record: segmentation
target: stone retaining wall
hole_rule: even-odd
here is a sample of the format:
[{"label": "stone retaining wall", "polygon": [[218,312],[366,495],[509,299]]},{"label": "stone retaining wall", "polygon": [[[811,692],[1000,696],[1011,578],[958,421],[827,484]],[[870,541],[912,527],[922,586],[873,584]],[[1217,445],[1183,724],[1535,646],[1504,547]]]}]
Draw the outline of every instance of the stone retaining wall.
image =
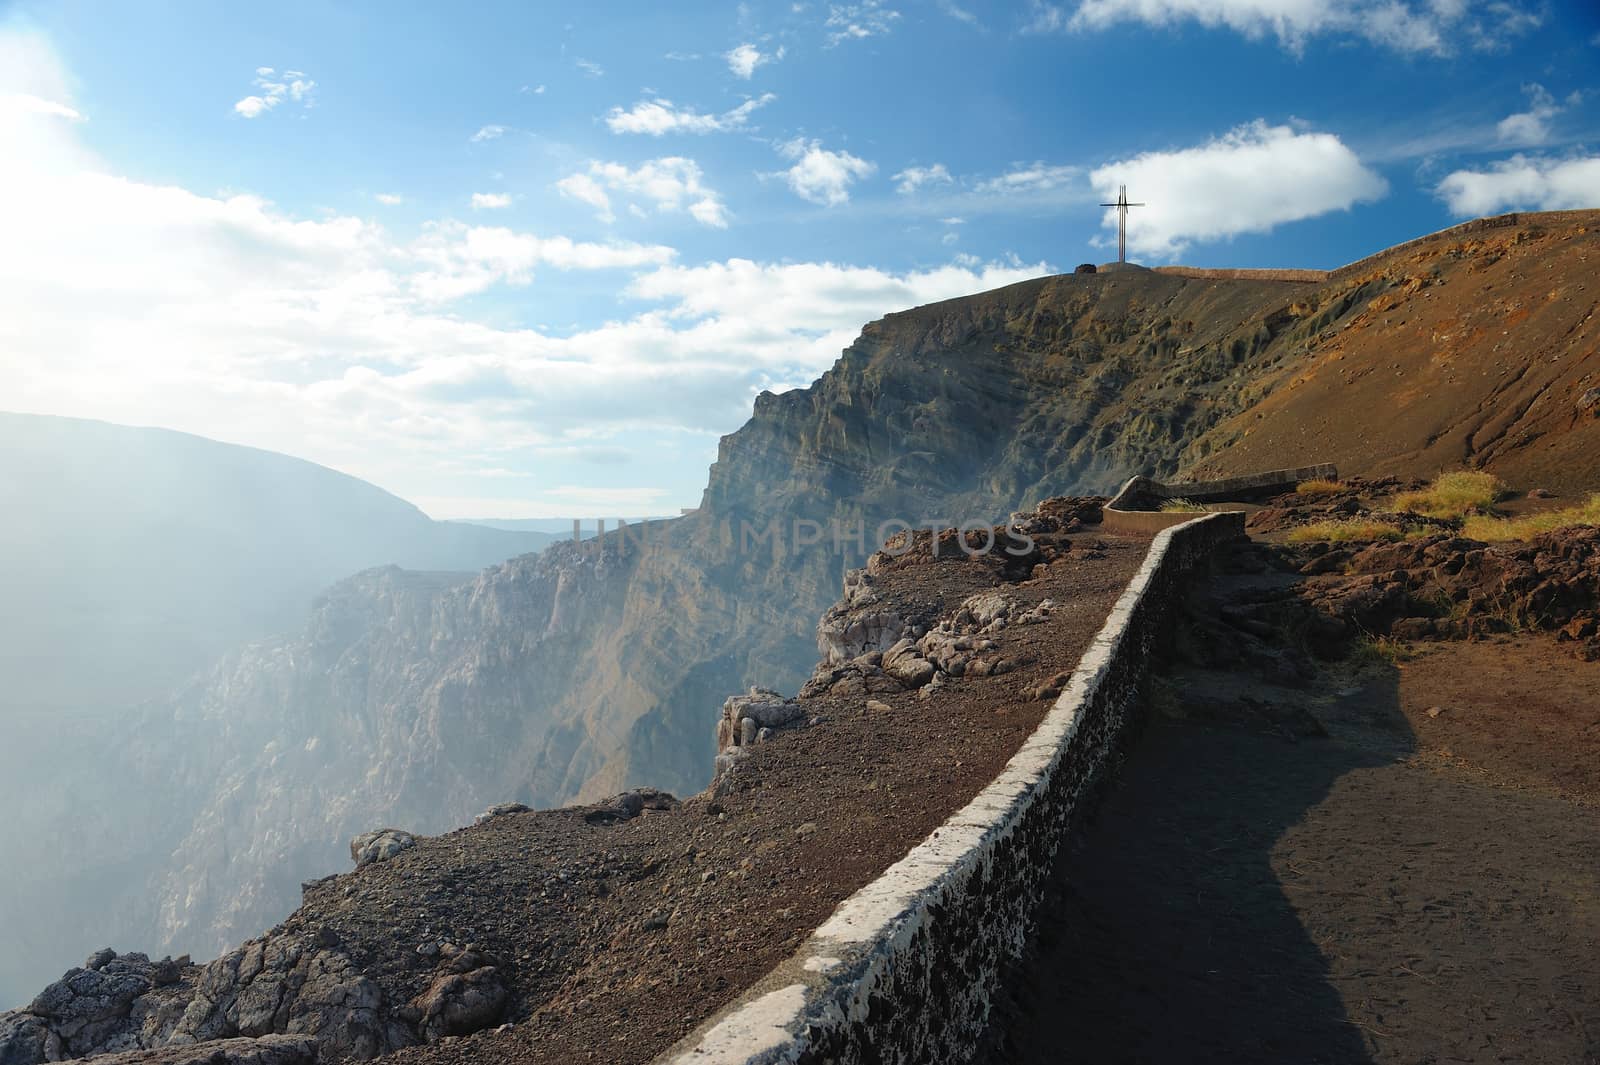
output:
[{"label": "stone retaining wall", "polygon": [[799,950],[738,1000],[657,1061],[661,1065],[818,1065],[824,1062],[912,1063],[965,1060],[984,1030],[1000,970],[1023,949],[1051,864],[1123,729],[1150,654],[1188,573],[1220,544],[1243,536],[1243,514],[1217,512],[1161,532],[1049,714],[992,783],[884,874],[845,901]]},{"label": "stone retaining wall", "polygon": [[1254,497],[1274,495],[1292,490],[1304,480],[1337,480],[1337,468],[1331,463],[1304,467],[1284,469],[1217,480],[1169,484],[1142,476],[1131,477],[1102,509],[1102,524],[1107,531],[1128,534],[1150,534],[1181,523],[1194,515],[1190,512],[1162,512],[1158,506],[1167,500],[1182,499],[1198,503],[1215,502],[1242,502]]},{"label": "stone retaining wall", "polygon": [[1476,233],[1520,224],[1535,225],[1553,225],[1573,223],[1600,224],[1600,210],[1569,210],[1541,212],[1519,212],[1475,219],[1412,239],[1333,270],[1289,269],[1229,269],[1165,266],[1153,268],[1153,272],[1187,278],[1229,280],[1267,280],[1303,282],[1340,281],[1367,271],[1387,257],[1406,252],[1438,239],[1469,236]]},{"label": "stone retaining wall", "polygon": [[1181,266],[1163,266],[1153,268],[1153,272],[1173,276],[1196,279],[1278,281],[1304,283],[1317,283],[1327,280],[1330,271],[1313,269],[1204,268]]},{"label": "stone retaining wall", "polygon": [[1600,224],[1600,210],[1575,210],[1571,211],[1529,212],[1512,213],[1475,219],[1413,239],[1329,272],[1329,280],[1339,281],[1366,271],[1386,257],[1406,252],[1438,239],[1471,235],[1475,233],[1519,224],[1538,225],[1551,225],[1581,222]]}]

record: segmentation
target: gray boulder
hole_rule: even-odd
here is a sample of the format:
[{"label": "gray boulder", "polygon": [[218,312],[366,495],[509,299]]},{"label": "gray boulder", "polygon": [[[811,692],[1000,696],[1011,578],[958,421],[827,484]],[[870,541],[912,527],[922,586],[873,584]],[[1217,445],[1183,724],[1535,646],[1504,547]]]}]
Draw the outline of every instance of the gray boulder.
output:
[{"label": "gray boulder", "polygon": [[392,828],[383,828],[356,836],[350,842],[350,854],[358,869],[372,863],[385,861],[416,844],[416,837],[409,832]]}]

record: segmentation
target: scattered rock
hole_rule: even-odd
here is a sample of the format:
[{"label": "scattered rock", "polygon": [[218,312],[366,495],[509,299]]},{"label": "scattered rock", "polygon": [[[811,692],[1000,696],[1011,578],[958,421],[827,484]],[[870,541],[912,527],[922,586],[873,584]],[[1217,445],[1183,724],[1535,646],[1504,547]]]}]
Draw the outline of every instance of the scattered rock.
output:
[{"label": "scattered rock", "polygon": [[1587,390],[1579,396],[1576,405],[1579,412],[1593,411],[1600,415],[1600,387],[1595,387]]},{"label": "scattered rock", "polygon": [[429,987],[408,1003],[409,1010],[419,1016],[415,1023],[419,1034],[424,1041],[432,1043],[447,1037],[464,1035],[499,1024],[510,995],[496,965],[490,959],[470,945],[464,949],[441,952],[441,965]]},{"label": "scattered rock", "polygon": [[799,700],[786,698],[774,691],[753,686],[746,694],[729,697],[725,702],[717,728],[717,742],[719,754],[726,754],[736,748],[753,746],[760,739],[763,730],[779,729],[796,724],[806,717],[806,712]]},{"label": "scattered rock", "polygon": [[416,837],[409,832],[392,828],[383,828],[359,835],[353,838],[350,844],[350,854],[358,869],[372,863],[385,861],[416,844]]},{"label": "scattered rock", "polygon": [[1582,641],[1594,636],[1600,631],[1600,619],[1592,614],[1576,617],[1560,630],[1557,638],[1561,641]]},{"label": "scattered rock", "polygon": [[316,1039],[303,1035],[276,1034],[254,1038],[237,1038],[214,1041],[203,1044],[171,1046],[148,1050],[133,1051],[94,1058],[95,1065],[316,1065],[319,1059],[319,1049]]},{"label": "scattered rock", "polygon": [[647,810],[664,811],[677,808],[681,803],[673,796],[667,792],[645,787],[623,793],[584,809],[583,818],[591,824],[613,823],[631,820]]},{"label": "scattered rock", "polygon": [[1428,707],[1425,712],[1429,718],[1437,718],[1445,712],[1445,708],[1437,705]]},{"label": "scattered rock", "polygon": [[494,805],[490,807],[476,817],[474,823],[481,824],[497,817],[520,813],[530,812],[530,807],[520,802],[508,802]]}]

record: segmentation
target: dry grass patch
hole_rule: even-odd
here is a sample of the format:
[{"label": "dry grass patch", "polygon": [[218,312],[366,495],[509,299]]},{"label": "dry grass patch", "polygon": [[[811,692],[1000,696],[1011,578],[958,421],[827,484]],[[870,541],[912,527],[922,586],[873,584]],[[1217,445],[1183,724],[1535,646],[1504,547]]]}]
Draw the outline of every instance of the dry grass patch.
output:
[{"label": "dry grass patch", "polygon": [[1585,503],[1577,506],[1512,518],[1499,518],[1484,516],[1467,517],[1462,534],[1472,539],[1489,542],[1516,541],[1526,540],[1537,534],[1568,526],[1600,526],[1600,493],[1596,493]]},{"label": "dry grass patch", "polygon": [[1404,531],[1395,524],[1374,520],[1350,519],[1317,522],[1295,528],[1285,538],[1290,542],[1295,543],[1319,541],[1337,542],[1366,541],[1393,541],[1403,539]]},{"label": "dry grass patch", "polygon": [[1166,513],[1206,513],[1208,508],[1204,505],[1192,500],[1179,498],[1165,500],[1160,507],[1160,511]]},{"label": "dry grass patch", "polygon": [[1344,485],[1340,481],[1324,479],[1314,479],[1301,482],[1295,487],[1295,494],[1303,496],[1320,496],[1338,493],[1344,489]]},{"label": "dry grass patch", "polygon": [[1394,508],[1437,518],[1462,518],[1475,514],[1492,514],[1494,503],[1506,495],[1506,487],[1498,478],[1484,471],[1458,471],[1440,474],[1425,490],[1398,494],[1394,501]]}]

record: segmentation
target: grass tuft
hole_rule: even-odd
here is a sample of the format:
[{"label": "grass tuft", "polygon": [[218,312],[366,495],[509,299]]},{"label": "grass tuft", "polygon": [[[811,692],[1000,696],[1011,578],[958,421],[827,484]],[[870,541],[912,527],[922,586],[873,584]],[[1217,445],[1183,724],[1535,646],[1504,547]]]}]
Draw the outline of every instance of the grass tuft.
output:
[{"label": "grass tuft", "polygon": [[1499,518],[1484,516],[1467,517],[1462,534],[1472,539],[1489,542],[1516,541],[1526,540],[1540,533],[1571,526],[1600,526],[1600,493],[1591,496],[1587,502],[1573,507],[1512,518]]},{"label": "grass tuft", "polygon": [[1474,514],[1485,515],[1493,513],[1493,504],[1506,495],[1506,487],[1499,479],[1484,471],[1457,471],[1441,474],[1426,489],[1397,495],[1393,503],[1396,509],[1438,518],[1463,518]]},{"label": "grass tuft", "polygon": [[1358,665],[1389,666],[1417,657],[1414,650],[1404,642],[1389,636],[1364,635],[1352,646],[1349,658]]},{"label": "grass tuft", "polygon": [[1334,494],[1343,490],[1344,486],[1341,482],[1325,479],[1313,479],[1301,482],[1296,486],[1295,491],[1297,495],[1308,496],[1318,496]]},{"label": "grass tuft", "polygon": [[1206,506],[1192,500],[1180,498],[1165,500],[1160,507],[1161,512],[1170,513],[1202,513],[1207,512]]},{"label": "grass tuft", "polygon": [[1363,541],[1392,541],[1401,539],[1404,534],[1401,528],[1388,522],[1359,519],[1319,521],[1291,530],[1286,539],[1292,543],[1319,541],[1340,542]]}]

